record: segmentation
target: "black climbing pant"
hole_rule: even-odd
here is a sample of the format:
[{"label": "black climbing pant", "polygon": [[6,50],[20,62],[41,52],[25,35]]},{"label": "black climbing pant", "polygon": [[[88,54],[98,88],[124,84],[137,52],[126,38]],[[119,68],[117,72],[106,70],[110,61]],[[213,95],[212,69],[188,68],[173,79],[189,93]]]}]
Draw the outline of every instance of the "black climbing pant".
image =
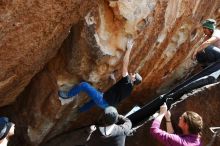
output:
[{"label": "black climbing pant", "polygon": [[213,46],[209,45],[211,46],[209,46],[202,51],[197,53],[196,58],[199,63],[206,66],[207,65],[211,63],[216,62],[218,60],[220,60],[220,48]]}]

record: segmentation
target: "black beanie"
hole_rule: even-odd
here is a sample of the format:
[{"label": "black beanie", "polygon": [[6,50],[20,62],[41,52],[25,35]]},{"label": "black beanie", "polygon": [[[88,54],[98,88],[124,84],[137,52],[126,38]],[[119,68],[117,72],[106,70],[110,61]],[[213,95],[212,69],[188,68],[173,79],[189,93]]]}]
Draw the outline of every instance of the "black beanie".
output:
[{"label": "black beanie", "polygon": [[104,115],[105,124],[107,125],[111,125],[117,123],[118,119],[118,113],[116,108],[112,106],[108,106],[110,107],[105,108]]},{"label": "black beanie", "polygon": [[12,127],[12,123],[10,122],[9,121],[7,117],[0,117],[0,140],[4,139],[6,137],[9,132],[11,127]]}]

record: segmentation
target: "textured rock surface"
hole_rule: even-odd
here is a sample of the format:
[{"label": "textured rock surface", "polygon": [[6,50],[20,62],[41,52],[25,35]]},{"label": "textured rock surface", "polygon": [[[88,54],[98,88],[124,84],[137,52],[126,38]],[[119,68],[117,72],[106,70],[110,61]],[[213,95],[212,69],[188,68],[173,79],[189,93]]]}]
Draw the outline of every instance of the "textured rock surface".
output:
[{"label": "textured rock surface", "polygon": [[57,52],[63,41],[67,36],[72,24],[78,20],[77,12],[72,11],[77,7],[77,1],[68,1],[63,2],[51,0],[43,1],[20,1],[17,0],[13,1],[1,1],[0,4],[0,62],[1,69],[0,76],[1,85],[0,83],[0,106],[7,105],[14,102],[19,93],[21,93],[30,81],[33,76],[42,69],[49,60],[54,57]]},{"label": "textured rock surface", "polygon": [[[78,98],[72,102],[62,106],[58,98],[57,93],[57,89],[67,90],[73,85],[83,80],[89,81],[96,87],[104,91],[113,84],[109,78],[112,73],[118,79],[120,78],[121,60],[124,54],[127,37],[132,35],[135,40],[135,44],[131,54],[130,71],[138,71],[143,77],[143,81],[142,85],[136,88],[132,96],[122,103],[119,108],[122,113],[126,113],[134,104],[142,105],[157,95],[162,93],[178,83],[176,81],[190,74],[194,62],[190,59],[194,49],[201,41],[202,31],[199,27],[199,22],[206,18],[213,17],[220,21],[220,2],[217,0],[168,0],[120,0],[116,1],[108,0],[66,0],[62,1],[54,0],[48,0],[44,1],[40,0],[22,1],[14,0],[16,1],[0,1],[0,8],[0,99],[1,113],[9,116],[16,122],[17,128],[14,143],[26,145],[38,145],[47,141],[56,136],[69,129],[82,126],[95,121],[101,111],[98,109],[93,109],[88,113],[84,113],[76,117],[75,109],[84,103],[87,99],[85,95],[80,94]],[[193,105],[187,100],[183,105],[195,109],[203,108],[209,105],[211,110],[206,113],[214,111],[218,108],[210,103],[205,103],[208,105]],[[140,136],[133,137],[139,139],[146,139],[143,132]],[[147,145],[152,142],[146,140],[143,145]],[[207,127],[212,125],[212,121],[208,121]],[[131,145],[141,145],[140,143],[135,144],[130,141]],[[204,139],[206,143],[208,139]]]}]

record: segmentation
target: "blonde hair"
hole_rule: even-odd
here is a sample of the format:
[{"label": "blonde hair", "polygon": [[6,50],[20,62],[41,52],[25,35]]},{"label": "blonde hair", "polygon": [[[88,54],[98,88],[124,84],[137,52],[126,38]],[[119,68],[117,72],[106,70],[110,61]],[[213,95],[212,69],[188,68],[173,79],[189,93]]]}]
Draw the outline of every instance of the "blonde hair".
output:
[{"label": "blonde hair", "polygon": [[192,134],[197,134],[201,135],[201,134],[203,127],[203,122],[202,117],[198,114],[194,112],[190,111],[186,111],[182,116],[183,116],[184,120],[187,124],[189,128],[189,132]]}]

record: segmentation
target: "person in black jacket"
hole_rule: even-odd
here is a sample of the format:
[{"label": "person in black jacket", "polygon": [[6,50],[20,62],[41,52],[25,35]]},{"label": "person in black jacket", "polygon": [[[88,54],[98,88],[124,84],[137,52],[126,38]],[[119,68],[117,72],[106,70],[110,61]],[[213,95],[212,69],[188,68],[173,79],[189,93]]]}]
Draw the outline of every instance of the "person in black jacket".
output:
[{"label": "person in black jacket", "polygon": [[87,144],[89,146],[124,146],[126,137],[127,136],[132,132],[131,127],[132,129],[132,124],[130,120],[127,118],[121,115],[119,115],[115,107],[110,106],[106,108],[104,112],[105,112],[98,127],[97,127],[96,131],[93,132],[90,139]]},{"label": "person in black jacket", "polygon": [[74,86],[67,92],[63,91],[59,91],[58,94],[62,101],[63,100],[68,99],[78,94],[78,93],[83,92],[87,93],[90,98],[91,98],[89,102],[87,102],[84,106],[79,109],[80,112],[84,112],[87,111],[95,105],[96,105],[101,108],[104,109],[109,106],[115,106],[122,101],[122,100],[130,95],[133,89],[134,85],[137,85],[141,83],[142,79],[142,78],[138,73],[132,74],[128,74],[128,70],[129,58],[134,42],[133,39],[128,39],[127,45],[127,49],[125,55],[123,59],[122,76],[122,78],[115,84],[111,87],[107,91],[103,93],[99,91],[87,82],[83,82],[79,84]]}]

